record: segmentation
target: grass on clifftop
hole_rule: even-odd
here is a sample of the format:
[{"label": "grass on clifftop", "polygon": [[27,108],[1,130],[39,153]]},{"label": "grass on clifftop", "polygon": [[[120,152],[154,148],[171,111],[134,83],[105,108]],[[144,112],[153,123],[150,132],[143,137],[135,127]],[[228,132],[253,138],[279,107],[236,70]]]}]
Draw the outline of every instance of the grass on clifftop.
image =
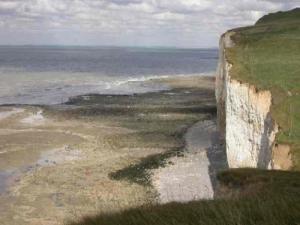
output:
[{"label": "grass on clifftop", "polygon": [[300,73],[300,9],[295,9],[288,12],[282,12],[271,14],[260,19],[255,26],[245,28],[241,28],[234,30],[236,33],[233,37],[235,43],[235,47],[230,49],[227,57],[233,65],[232,72],[232,76],[236,79],[255,85],[258,89],[271,90],[273,98],[273,105],[271,111],[273,117],[282,129],[277,137],[277,142],[288,144],[292,147],[293,158],[295,169],[300,169]]},{"label": "grass on clifftop", "polygon": [[238,169],[220,173],[218,178],[226,190],[226,193],[232,193],[229,199],[223,199],[212,201],[197,201],[183,204],[177,203],[173,203],[164,205],[150,206],[127,210],[119,213],[109,214],[104,214],[92,217],[88,217],[79,222],[72,223],[69,225],[217,225],[295,225],[299,225],[300,219],[300,172],[267,171],[248,169]]}]

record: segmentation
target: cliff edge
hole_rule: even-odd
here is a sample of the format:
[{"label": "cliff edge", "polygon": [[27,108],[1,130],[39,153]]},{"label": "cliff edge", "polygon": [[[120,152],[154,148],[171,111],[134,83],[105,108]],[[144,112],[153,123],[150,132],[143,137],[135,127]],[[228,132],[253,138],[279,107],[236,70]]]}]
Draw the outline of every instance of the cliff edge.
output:
[{"label": "cliff edge", "polygon": [[299,92],[300,84],[299,79],[300,63],[300,8],[287,12],[281,12],[268,15],[259,20],[255,26],[232,30],[222,35],[220,42],[220,53],[218,69],[216,80],[216,94],[218,113],[218,127],[225,145],[229,167],[234,168],[246,167],[270,169],[284,169],[299,168],[299,128],[300,124],[299,113]]}]

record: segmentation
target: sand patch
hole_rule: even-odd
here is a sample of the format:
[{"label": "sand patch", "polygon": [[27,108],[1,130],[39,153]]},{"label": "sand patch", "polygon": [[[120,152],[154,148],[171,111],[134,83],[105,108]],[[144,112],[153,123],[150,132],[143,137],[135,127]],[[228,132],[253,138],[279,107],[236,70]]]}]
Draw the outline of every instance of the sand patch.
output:
[{"label": "sand patch", "polygon": [[44,152],[43,151],[37,162],[37,165],[40,166],[54,166],[58,164],[61,164],[66,162],[78,160],[82,158],[83,156],[82,152],[80,150],[76,149],[73,148],[68,145],[64,146],[64,147],[51,150]]},{"label": "sand patch", "polygon": [[22,108],[11,108],[13,109],[2,111],[0,111],[0,121],[5,119],[13,115],[24,112],[26,110]]},{"label": "sand patch", "polygon": [[[176,76],[167,78],[155,79],[153,81],[161,82],[171,87],[172,88],[202,88],[214,90],[214,82],[213,82],[215,78],[212,76],[194,75],[190,75],[192,76]],[[171,95],[175,93],[169,92],[170,96]]]},{"label": "sand patch", "polygon": [[138,115],[140,118],[144,118],[147,117],[149,119],[156,119],[164,121],[182,120],[186,119],[187,118],[194,116],[192,115],[188,115],[184,113],[151,113],[145,114],[143,113]]},{"label": "sand patch", "polygon": [[278,144],[273,147],[273,161],[274,169],[283,170],[287,170],[291,169],[293,164],[292,161],[292,156],[290,148],[290,145]]},{"label": "sand patch", "polygon": [[30,165],[38,159],[41,153],[41,152],[59,148],[68,145],[72,146],[79,145],[86,140],[81,137],[72,133],[63,132],[47,130],[48,131],[42,130],[27,129],[23,130],[15,130],[15,132],[9,132],[5,134],[0,135],[0,170],[23,167],[27,165]]},{"label": "sand patch", "polygon": [[43,115],[43,111],[41,110],[40,110],[35,113],[33,113],[29,116],[21,120],[21,123],[32,125],[36,126],[44,124],[46,119],[45,119]]}]

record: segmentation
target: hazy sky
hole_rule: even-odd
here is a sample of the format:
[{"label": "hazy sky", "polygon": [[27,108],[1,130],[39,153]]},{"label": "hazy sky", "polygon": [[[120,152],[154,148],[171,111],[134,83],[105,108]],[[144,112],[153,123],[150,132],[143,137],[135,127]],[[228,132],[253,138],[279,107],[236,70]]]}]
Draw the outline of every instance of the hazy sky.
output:
[{"label": "hazy sky", "polygon": [[296,7],[300,7],[300,0],[0,0],[0,44],[71,45],[115,45],[138,46],[165,46],[188,47],[217,47],[220,34],[231,28],[253,24],[258,18],[267,13],[282,10],[286,10]]}]

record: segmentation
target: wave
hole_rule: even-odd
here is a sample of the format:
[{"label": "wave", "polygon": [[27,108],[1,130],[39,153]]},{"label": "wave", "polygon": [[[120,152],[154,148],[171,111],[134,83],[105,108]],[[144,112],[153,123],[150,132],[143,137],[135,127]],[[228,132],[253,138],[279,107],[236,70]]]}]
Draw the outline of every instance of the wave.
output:
[{"label": "wave", "polygon": [[71,76],[67,79],[60,79],[57,76],[56,79],[50,78],[50,83],[48,79],[39,83],[32,83],[31,85],[17,86],[13,90],[13,92],[7,93],[7,92],[0,94],[0,105],[9,104],[35,104],[48,105],[59,104],[68,101],[69,98],[76,96],[90,94],[107,94],[111,95],[126,94],[130,94],[152,92],[160,91],[170,89],[167,85],[161,82],[147,82],[153,80],[181,77],[196,76],[209,76],[214,73],[205,73],[199,74],[189,74],[167,75],[152,75],[136,77],[112,77],[96,75],[87,79],[83,75],[75,78]]},{"label": "wave", "polygon": [[134,77],[130,77],[125,80],[119,80],[111,82],[107,82],[106,85],[108,85],[110,88],[113,84],[115,86],[119,86],[132,82],[144,82],[153,80],[164,79],[180,77],[184,77],[203,76],[213,76],[215,72],[216,71],[211,71],[211,72],[192,74],[185,74],[167,75],[154,75],[137,77],[133,78]]}]

